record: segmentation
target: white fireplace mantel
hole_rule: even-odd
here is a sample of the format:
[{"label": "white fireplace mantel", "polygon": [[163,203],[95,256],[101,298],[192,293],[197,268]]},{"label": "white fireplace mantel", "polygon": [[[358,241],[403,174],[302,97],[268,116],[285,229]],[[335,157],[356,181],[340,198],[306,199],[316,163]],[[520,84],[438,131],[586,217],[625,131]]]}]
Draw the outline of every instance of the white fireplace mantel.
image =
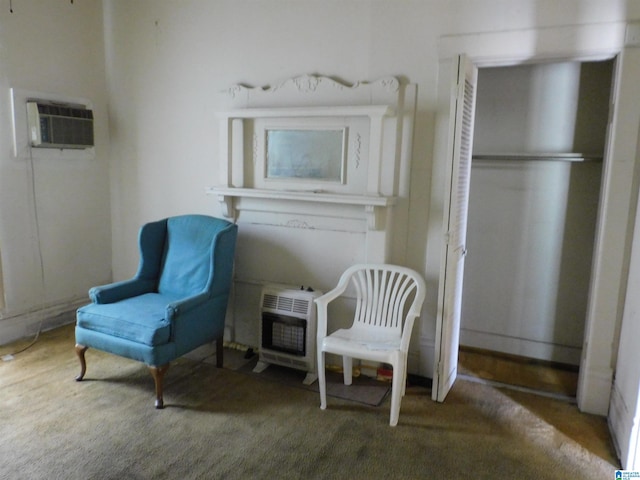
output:
[{"label": "white fireplace mantel", "polygon": [[296,202],[309,202],[362,207],[363,218],[365,218],[368,230],[377,230],[381,228],[381,209],[385,209],[394,205],[397,198],[390,196],[355,195],[329,193],[322,191],[290,191],[227,187],[212,187],[207,190],[207,194],[216,195],[223,208],[223,216],[230,218],[236,218],[235,199],[239,197],[259,199],[264,201],[275,200],[282,200]]},{"label": "white fireplace mantel", "polygon": [[[403,195],[401,175],[406,171],[407,153],[415,106],[415,85],[403,85],[396,77],[388,77],[372,82],[359,82],[352,85],[324,76],[302,75],[271,87],[251,87],[235,85],[223,92],[224,99],[216,115],[219,120],[220,161],[218,165],[219,181],[205,192],[219,201],[221,214],[237,222],[250,224],[267,235],[267,230],[274,227],[321,230],[339,235],[363,235],[363,252],[353,252],[351,256],[377,262],[385,262],[389,253],[393,210],[399,197]],[[317,168],[322,174],[298,175],[298,163],[287,164],[287,168],[296,174],[289,176],[270,173],[272,157],[269,153],[272,132],[305,131],[342,132],[342,158],[321,144],[308,150],[314,154],[314,161],[304,164],[307,173]],[[305,159],[307,150],[292,147],[292,160]],[[339,166],[341,174],[334,173]],[[274,164],[281,169],[279,160]]]}]

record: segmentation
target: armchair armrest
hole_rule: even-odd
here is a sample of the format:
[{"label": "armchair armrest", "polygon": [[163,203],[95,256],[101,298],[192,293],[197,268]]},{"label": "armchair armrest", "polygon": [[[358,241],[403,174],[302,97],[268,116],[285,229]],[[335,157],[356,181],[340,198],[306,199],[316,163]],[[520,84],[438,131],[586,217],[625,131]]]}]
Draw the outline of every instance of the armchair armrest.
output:
[{"label": "armchair armrest", "polygon": [[227,294],[213,296],[208,292],[203,292],[192,296],[173,301],[166,306],[166,319],[171,323],[171,340],[175,342],[179,352],[185,353],[207,341],[211,341],[221,336],[224,330],[224,326],[227,303]]},{"label": "armchair armrest", "polygon": [[132,279],[101,286],[94,287],[89,290],[89,295],[93,303],[102,304],[114,303],[121,300],[146,293],[151,292],[155,286],[153,281],[134,278]]},{"label": "armchair armrest", "polygon": [[209,292],[204,292],[172,302],[167,305],[167,319],[171,321],[179,314],[185,314],[201,305],[211,299]]}]

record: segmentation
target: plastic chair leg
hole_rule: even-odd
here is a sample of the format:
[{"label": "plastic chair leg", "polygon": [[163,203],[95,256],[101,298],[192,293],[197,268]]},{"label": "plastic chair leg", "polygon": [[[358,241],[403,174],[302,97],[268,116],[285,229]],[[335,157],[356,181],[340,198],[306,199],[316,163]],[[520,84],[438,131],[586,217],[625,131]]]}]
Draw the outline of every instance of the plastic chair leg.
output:
[{"label": "plastic chair leg", "polygon": [[317,354],[318,360],[317,371],[318,369],[318,383],[321,403],[319,407],[323,410],[325,410],[327,406],[326,397],[326,376],[325,371],[324,352],[319,349]]},{"label": "plastic chair leg", "polygon": [[393,368],[392,391],[391,401],[390,422],[390,426],[396,426],[398,422],[401,401],[404,389],[403,387],[403,383],[405,376],[405,368],[394,365]]},{"label": "plastic chair leg", "polygon": [[402,397],[404,397],[406,393],[407,379],[407,370],[405,367],[404,372],[402,384]]},{"label": "plastic chair leg", "polygon": [[343,356],[343,369],[344,385],[352,385],[353,365],[353,357]]}]

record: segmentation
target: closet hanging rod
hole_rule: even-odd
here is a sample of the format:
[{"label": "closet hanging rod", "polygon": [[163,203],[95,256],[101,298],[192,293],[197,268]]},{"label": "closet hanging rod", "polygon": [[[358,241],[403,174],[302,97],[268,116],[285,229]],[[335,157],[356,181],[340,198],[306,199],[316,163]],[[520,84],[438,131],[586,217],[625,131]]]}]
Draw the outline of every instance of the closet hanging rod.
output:
[{"label": "closet hanging rod", "polygon": [[576,162],[602,162],[602,157],[595,155],[589,155],[578,153],[499,153],[497,154],[475,154],[472,156],[472,160],[487,160],[510,161],[553,161]]}]

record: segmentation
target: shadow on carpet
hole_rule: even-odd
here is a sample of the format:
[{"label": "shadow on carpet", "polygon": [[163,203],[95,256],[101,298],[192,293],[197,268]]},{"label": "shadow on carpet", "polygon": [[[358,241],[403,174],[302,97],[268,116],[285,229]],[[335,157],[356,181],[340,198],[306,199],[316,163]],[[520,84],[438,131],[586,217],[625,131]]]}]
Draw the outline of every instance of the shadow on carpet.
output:
[{"label": "shadow on carpet", "polygon": [[[364,376],[353,377],[352,385],[346,387],[343,382],[343,377],[341,373],[326,371],[327,395],[333,397],[377,407],[383,403],[390,389],[390,384]],[[277,365],[270,365],[260,373],[252,372],[258,361],[258,356],[255,357],[237,369],[238,372],[271,382],[275,382],[311,391],[319,392],[318,382],[308,385],[302,384],[307,372]]]}]

